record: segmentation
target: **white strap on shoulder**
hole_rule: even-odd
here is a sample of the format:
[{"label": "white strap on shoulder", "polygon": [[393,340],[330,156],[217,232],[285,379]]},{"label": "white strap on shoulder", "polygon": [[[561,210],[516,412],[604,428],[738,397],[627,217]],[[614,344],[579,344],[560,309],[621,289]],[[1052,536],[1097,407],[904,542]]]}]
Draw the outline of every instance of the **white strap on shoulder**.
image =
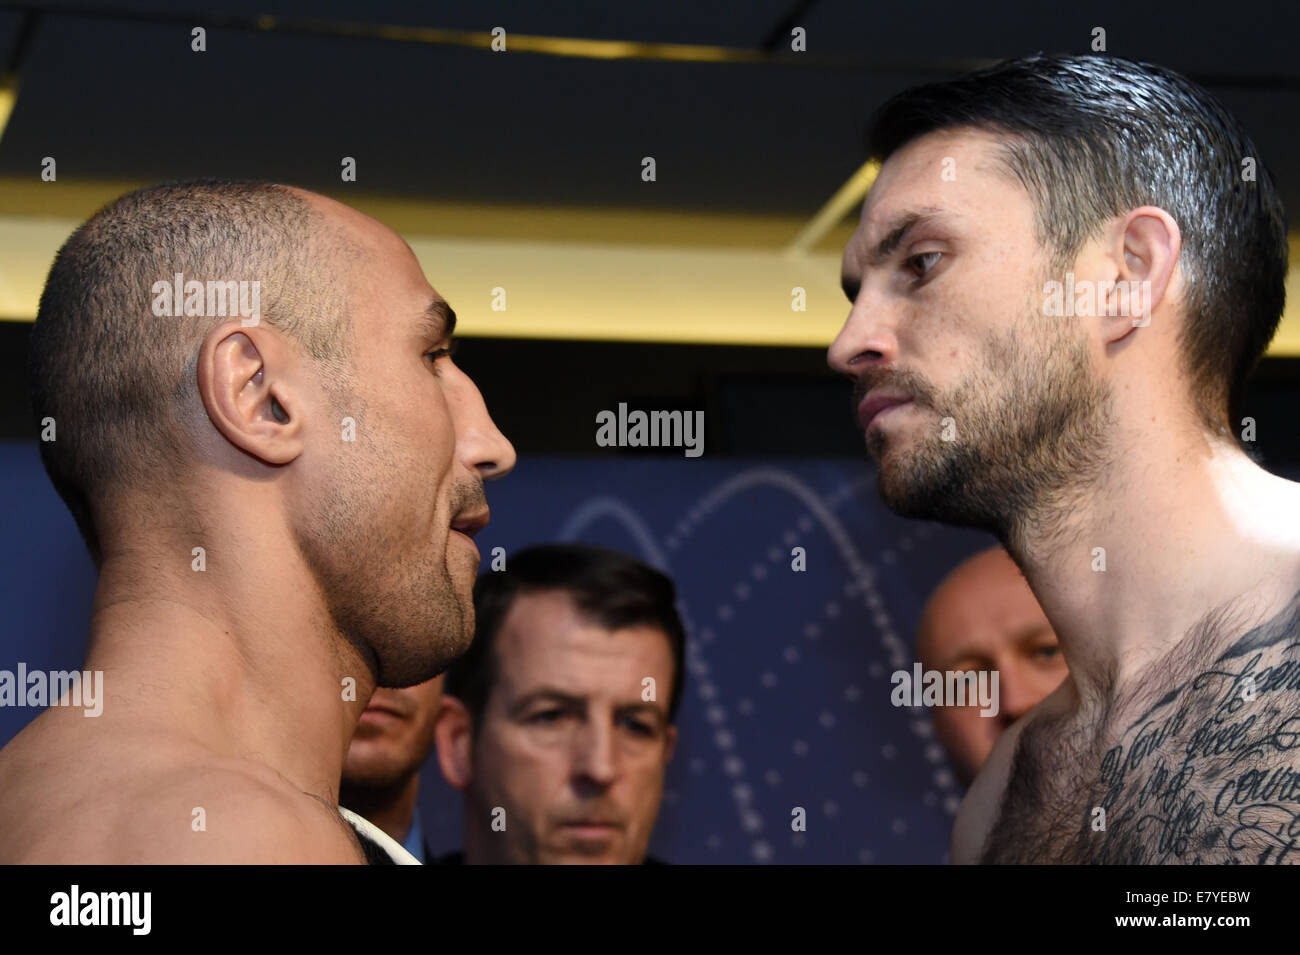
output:
[{"label": "white strap on shoulder", "polygon": [[396,865],[420,865],[420,861],[389,835],[369,821],[343,806],[339,806],[339,811],[350,824],[386,851]]}]

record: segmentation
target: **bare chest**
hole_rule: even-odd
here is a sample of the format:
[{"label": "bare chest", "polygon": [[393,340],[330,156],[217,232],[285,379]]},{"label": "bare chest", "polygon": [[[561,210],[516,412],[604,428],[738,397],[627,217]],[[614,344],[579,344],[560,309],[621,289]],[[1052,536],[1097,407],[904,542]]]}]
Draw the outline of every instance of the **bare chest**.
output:
[{"label": "bare chest", "polygon": [[1239,643],[1168,690],[1158,678],[1126,704],[1114,701],[1109,713],[1072,713],[1035,721],[1022,732],[997,816],[985,846],[983,861],[1000,863],[1223,864],[1300,864],[1300,644],[1285,641],[1263,647]]}]

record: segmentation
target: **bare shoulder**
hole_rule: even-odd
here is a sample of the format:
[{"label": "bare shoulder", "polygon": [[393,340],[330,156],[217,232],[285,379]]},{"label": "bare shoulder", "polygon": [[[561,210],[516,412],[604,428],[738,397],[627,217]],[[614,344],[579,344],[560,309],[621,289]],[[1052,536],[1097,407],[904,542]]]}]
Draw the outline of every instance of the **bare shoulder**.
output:
[{"label": "bare shoulder", "polygon": [[[270,770],[241,762],[182,767],[160,775],[152,787],[154,795],[133,812],[123,829],[130,836],[117,846],[122,856],[141,856],[130,861],[223,864],[364,864],[365,858],[351,830],[333,806],[297,790]],[[143,844],[152,834],[153,846]]]},{"label": "bare shoulder", "polygon": [[1028,714],[1002,733],[963,800],[956,816],[951,843],[951,861],[955,864],[968,865],[978,863],[985,843],[996,822],[1003,796],[1006,790],[1019,738],[1030,715]]},{"label": "bare shoulder", "polygon": [[119,732],[70,743],[57,726],[32,726],[0,753],[0,863],[93,864],[207,863],[212,864],[302,863],[306,864],[359,863],[365,859],[350,829],[334,807],[298,790],[272,770],[251,760],[227,760],[178,741]]},{"label": "bare shoulder", "polygon": [[982,861],[985,847],[1000,815],[1002,805],[1015,764],[1015,759],[1022,734],[1035,719],[1062,712],[1067,708],[1068,691],[1064,683],[1037,706],[1002,733],[964,798],[955,820],[951,845],[951,861],[955,864],[972,865]]}]

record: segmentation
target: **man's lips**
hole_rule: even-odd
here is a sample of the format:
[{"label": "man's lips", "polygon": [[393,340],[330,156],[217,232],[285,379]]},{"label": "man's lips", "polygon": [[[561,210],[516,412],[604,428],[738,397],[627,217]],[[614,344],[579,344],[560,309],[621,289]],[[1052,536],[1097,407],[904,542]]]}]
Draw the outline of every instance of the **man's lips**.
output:
[{"label": "man's lips", "polygon": [[589,838],[597,838],[614,834],[623,828],[620,824],[597,820],[576,820],[562,823],[559,827],[561,831]]},{"label": "man's lips", "polygon": [[473,540],[474,536],[489,523],[489,512],[485,507],[484,509],[459,516],[451,523],[450,530],[464,537],[471,548],[478,554],[478,549]]},{"label": "man's lips", "polygon": [[458,516],[450,525],[451,529],[472,538],[490,522],[490,511],[485,507],[484,509]]},{"label": "man's lips", "polygon": [[402,719],[406,719],[406,714],[399,711],[391,707],[381,704],[376,705],[372,703],[365,708],[362,715],[381,715],[393,718]]},{"label": "man's lips", "polygon": [[864,430],[869,428],[872,422],[885,409],[912,402],[910,396],[899,394],[890,394],[874,393],[867,396],[858,406],[858,414],[859,420]]}]

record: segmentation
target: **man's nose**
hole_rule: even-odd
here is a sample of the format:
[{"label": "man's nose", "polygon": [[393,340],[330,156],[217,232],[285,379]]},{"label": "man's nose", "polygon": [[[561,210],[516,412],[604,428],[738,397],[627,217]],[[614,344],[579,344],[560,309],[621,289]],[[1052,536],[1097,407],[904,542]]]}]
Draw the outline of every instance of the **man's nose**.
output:
[{"label": "man's nose", "polygon": [[460,379],[449,401],[456,429],[456,449],[462,463],[486,480],[504,476],[514,468],[517,458],[511,442],[499,431],[489,414],[482,396],[474,382],[461,371]]},{"label": "man's nose", "polygon": [[835,371],[854,380],[859,379],[865,370],[875,365],[895,363],[898,356],[897,342],[891,326],[882,319],[883,310],[872,300],[869,290],[864,287],[853,304],[844,325],[828,349],[827,364]]},{"label": "man's nose", "polygon": [[603,788],[609,786],[617,776],[617,760],[615,735],[612,727],[600,722],[592,721],[585,724],[574,738],[573,768],[576,780],[595,784]]}]

